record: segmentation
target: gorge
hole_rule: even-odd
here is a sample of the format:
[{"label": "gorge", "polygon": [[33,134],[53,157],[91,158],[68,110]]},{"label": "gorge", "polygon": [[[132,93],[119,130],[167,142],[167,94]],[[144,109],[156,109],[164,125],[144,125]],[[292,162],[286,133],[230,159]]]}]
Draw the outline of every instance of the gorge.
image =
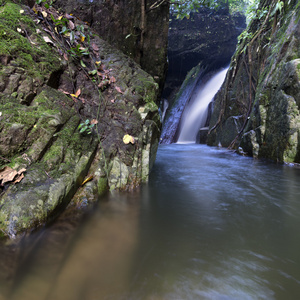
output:
[{"label": "gorge", "polygon": [[[182,58],[175,50],[168,70],[178,75],[168,77],[163,91],[162,84],[165,68],[163,63],[158,67],[158,61],[167,53],[158,56],[161,44],[154,44],[157,67],[150,76],[139,65],[148,60],[141,54],[140,2],[116,1],[78,1],[83,21],[75,19],[70,14],[54,15],[56,20],[62,16],[70,27],[79,26],[75,33],[83,48],[78,47],[74,62],[64,43],[71,43],[70,36],[63,40],[47,25],[55,11],[36,7],[37,13],[10,1],[0,1],[0,141],[1,169],[8,165],[18,170],[23,166],[25,176],[19,183],[5,182],[0,190],[0,219],[1,233],[8,237],[0,240],[0,300],[56,300],[131,299],[297,299],[300,290],[299,226],[300,225],[299,179],[299,5],[296,1],[261,0],[257,16],[241,34],[235,54],[230,41],[222,59],[222,49],[214,45],[204,51],[209,54],[213,49],[216,58],[220,52],[220,60],[215,64],[212,61],[198,59],[201,53],[190,47]],[[211,104],[212,114],[208,123],[208,145],[194,143],[175,143],[180,138],[179,127],[186,104],[193,104],[193,92],[204,83],[214,80],[214,72],[228,66],[230,57],[233,54],[224,83]],[[134,48],[131,59],[91,32],[83,17],[89,17],[95,23],[104,10],[101,26],[120,20],[106,32],[118,32],[121,27],[122,38],[118,40],[117,34],[111,42],[120,49],[122,40],[139,48]],[[211,13],[212,21],[204,21],[203,11],[191,17],[190,21],[206,22],[211,26],[219,18],[225,22],[221,30],[231,25],[230,37],[236,36],[241,24],[220,13]],[[169,104],[161,133],[158,99],[161,95]],[[187,41],[198,34],[187,35],[187,20],[171,30]],[[132,5],[132,11],[140,11],[131,25],[126,13],[119,17],[126,5]],[[80,32],[90,36],[90,46],[81,41]],[[152,39],[145,32],[143,45],[147,48]],[[126,32],[124,18],[135,31]],[[27,73],[25,62],[31,62],[31,73]],[[15,24],[10,21],[17,16],[20,23]],[[41,23],[38,28],[30,20]],[[166,5],[159,8],[166,14]],[[21,50],[20,40],[27,47]],[[73,9],[71,1],[64,2]],[[7,42],[14,51],[3,45]],[[101,89],[101,102],[97,90]],[[157,1],[146,1],[150,5]]]}]

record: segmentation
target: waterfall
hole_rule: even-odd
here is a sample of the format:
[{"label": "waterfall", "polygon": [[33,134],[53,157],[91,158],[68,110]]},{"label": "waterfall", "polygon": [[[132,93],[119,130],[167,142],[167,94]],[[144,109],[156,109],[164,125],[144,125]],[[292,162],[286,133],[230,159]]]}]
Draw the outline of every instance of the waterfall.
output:
[{"label": "waterfall", "polygon": [[179,134],[178,143],[195,143],[197,134],[200,128],[204,126],[207,118],[208,110],[208,106],[211,101],[220,88],[225,78],[228,68],[222,70],[215,73],[206,83],[201,83],[195,91],[190,101],[187,105],[182,115]]}]

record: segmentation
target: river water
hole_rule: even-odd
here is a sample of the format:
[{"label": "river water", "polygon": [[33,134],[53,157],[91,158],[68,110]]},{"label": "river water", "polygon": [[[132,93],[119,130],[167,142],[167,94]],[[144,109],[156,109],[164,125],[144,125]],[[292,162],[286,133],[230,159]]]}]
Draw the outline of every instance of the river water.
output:
[{"label": "river water", "polygon": [[84,218],[65,217],[52,225],[23,239],[17,246],[9,245],[1,246],[1,258],[0,284],[2,299],[25,300],[96,300],[149,299],[153,300],[170,299],[214,299],[218,300],[241,299],[300,299],[300,170],[293,167],[271,163],[240,156],[228,150],[193,144],[174,144],[160,146],[149,184],[143,186],[139,192],[110,195]]}]

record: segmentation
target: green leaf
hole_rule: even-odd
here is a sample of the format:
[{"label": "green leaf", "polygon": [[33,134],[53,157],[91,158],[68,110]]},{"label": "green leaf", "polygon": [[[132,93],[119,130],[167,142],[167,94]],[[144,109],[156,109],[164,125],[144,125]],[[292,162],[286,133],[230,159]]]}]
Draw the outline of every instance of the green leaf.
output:
[{"label": "green leaf", "polygon": [[70,33],[70,40],[72,43],[75,39],[75,34],[72,30]]},{"label": "green leaf", "polygon": [[97,70],[91,70],[93,71],[89,71],[88,74],[91,75],[96,75],[97,74]]},{"label": "green leaf", "polygon": [[82,60],[80,60],[80,63],[83,68],[86,68],[86,66]]}]

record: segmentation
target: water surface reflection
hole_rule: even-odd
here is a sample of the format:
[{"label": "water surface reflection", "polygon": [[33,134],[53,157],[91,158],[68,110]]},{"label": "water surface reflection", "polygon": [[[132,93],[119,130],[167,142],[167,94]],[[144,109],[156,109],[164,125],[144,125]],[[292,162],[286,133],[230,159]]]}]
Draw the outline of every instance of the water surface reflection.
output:
[{"label": "water surface reflection", "polygon": [[14,248],[15,254],[8,255],[7,247],[1,247],[1,254],[8,257],[0,276],[3,299],[54,299],[58,300],[95,299],[274,299],[297,299],[300,292],[300,219],[299,186],[300,170],[239,156],[231,152],[201,145],[169,145],[160,147],[156,163],[148,185],[143,186],[141,190],[134,193],[115,195],[110,195],[108,201],[102,202],[83,220],[77,222],[72,218],[58,222],[52,226],[24,239],[18,247]]}]

